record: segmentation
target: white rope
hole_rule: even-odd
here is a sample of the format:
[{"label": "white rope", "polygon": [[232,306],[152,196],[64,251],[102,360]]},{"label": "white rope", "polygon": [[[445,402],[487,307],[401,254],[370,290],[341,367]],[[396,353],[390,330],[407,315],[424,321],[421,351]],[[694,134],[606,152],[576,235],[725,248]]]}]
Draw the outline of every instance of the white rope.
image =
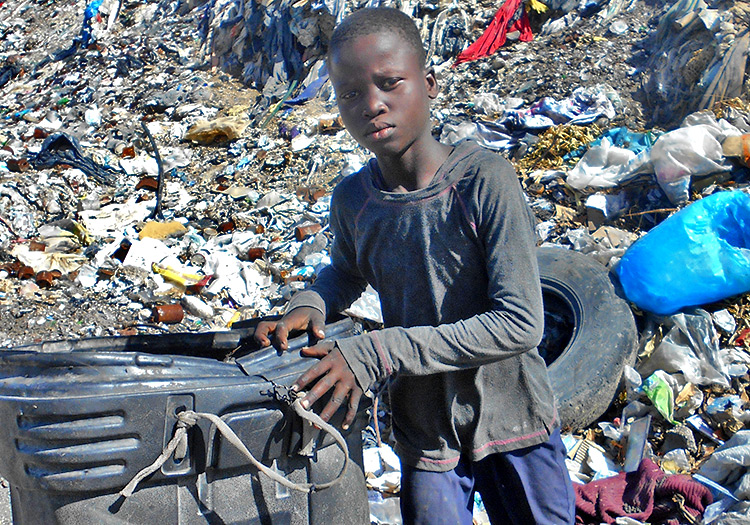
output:
[{"label": "white rope", "polygon": [[215,426],[225,439],[241,452],[257,469],[273,480],[288,488],[305,493],[309,493],[328,488],[338,483],[344,475],[350,461],[348,447],[346,441],[337,429],[323,420],[315,413],[302,407],[300,399],[296,399],[292,405],[295,412],[302,418],[330,434],[344,454],[344,463],[340,472],[333,480],[320,484],[292,482],[282,475],[266,466],[256,459],[228,424],[215,414],[197,412],[186,410],[177,414],[178,422],[173,436],[160,455],[153,463],[136,474],[131,480],[118,494],[126,498],[132,495],[139,483],[148,476],[158,470],[175,452],[179,448],[178,452],[183,451],[183,458],[187,443],[187,431],[201,419],[207,419]]}]

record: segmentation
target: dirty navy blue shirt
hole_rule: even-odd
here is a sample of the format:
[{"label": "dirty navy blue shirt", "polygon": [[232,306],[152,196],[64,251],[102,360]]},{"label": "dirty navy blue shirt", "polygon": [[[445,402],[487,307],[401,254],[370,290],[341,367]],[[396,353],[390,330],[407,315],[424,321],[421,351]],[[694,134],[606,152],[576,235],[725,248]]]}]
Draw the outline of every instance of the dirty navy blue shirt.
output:
[{"label": "dirty navy blue shirt", "polygon": [[505,159],[469,141],[459,142],[427,188],[404,193],[381,191],[376,183],[378,166],[374,159],[360,171],[342,180],[333,191],[330,222],[334,237],[331,252],[332,264],[324,269],[311,287],[295,295],[286,310],[311,305],[324,313],[341,311],[357,299],[368,282],[379,292],[385,328],[336,342],[363,391],[393,376],[389,386],[396,449],[403,462],[426,471],[446,471],[455,467],[461,455],[477,461],[492,453],[527,447],[546,441],[556,422],[556,412],[544,361],[535,349],[543,334],[543,307],[530,215],[514,170]]}]

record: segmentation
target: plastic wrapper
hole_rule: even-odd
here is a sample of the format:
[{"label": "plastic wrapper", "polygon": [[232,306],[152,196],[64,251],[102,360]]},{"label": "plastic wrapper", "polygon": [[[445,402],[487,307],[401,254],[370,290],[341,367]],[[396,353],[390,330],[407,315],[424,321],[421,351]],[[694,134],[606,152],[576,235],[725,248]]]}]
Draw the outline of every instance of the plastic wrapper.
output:
[{"label": "plastic wrapper", "polygon": [[616,269],[626,296],[641,309],[659,314],[672,314],[685,307],[705,304],[750,291],[750,197],[739,190],[717,193],[694,202],[665,220],[628,248]]},{"label": "plastic wrapper", "polygon": [[701,385],[716,384],[727,388],[729,384],[727,367],[718,345],[718,337],[708,312],[698,309],[691,313],[681,313],[661,320],[663,327],[670,329],[648,359],[643,361],[638,370],[644,376],[660,369],[670,373],[681,372],[690,383]]},{"label": "plastic wrapper", "polygon": [[662,416],[668,421],[676,425],[676,422],[673,417],[674,403],[674,397],[672,389],[664,378],[656,372],[644,380],[641,388]]},{"label": "plastic wrapper", "polygon": [[661,468],[666,472],[672,474],[690,472],[690,462],[687,453],[685,449],[676,449],[668,452],[663,455],[660,462]]},{"label": "plastic wrapper", "polygon": [[587,187],[604,188],[614,187],[633,178],[640,173],[650,170],[648,149],[636,155],[629,149],[613,146],[609,139],[605,137],[600,144],[592,147],[587,151],[578,163],[567,175],[567,183],[577,189],[582,189]]},{"label": "plastic wrapper", "polygon": [[633,397],[642,384],[642,379],[640,375],[632,366],[626,365],[623,371],[623,380],[629,398]]},{"label": "plastic wrapper", "polygon": [[743,430],[738,432],[729,440],[715,451],[700,468],[699,473],[715,482],[723,485],[728,488],[739,481],[747,472],[750,465],[750,430]]},{"label": "plastic wrapper", "polygon": [[731,170],[731,165],[725,162],[721,145],[717,137],[718,131],[715,127],[707,125],[695,125],[680,128],[660,136],[651,149],[651,162],[659,184],[662,189],[673,204],[682,204],[688,200],[688,192],[692,176],[703,176],[718,172]]}]

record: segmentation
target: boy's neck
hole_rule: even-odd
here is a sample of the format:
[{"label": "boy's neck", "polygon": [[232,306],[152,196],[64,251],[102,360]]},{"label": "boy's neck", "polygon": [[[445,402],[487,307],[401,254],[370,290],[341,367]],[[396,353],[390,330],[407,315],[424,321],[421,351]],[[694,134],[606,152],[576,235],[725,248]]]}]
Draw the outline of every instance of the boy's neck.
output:
[{"label": "boy's neck", "polygon": [[416,153],[406,154],[400,157],[376,157],[387,192],[408,192],[423,189],[430,185],[439,169],[452,151],[452,147],[443,144],[432,138]]}]

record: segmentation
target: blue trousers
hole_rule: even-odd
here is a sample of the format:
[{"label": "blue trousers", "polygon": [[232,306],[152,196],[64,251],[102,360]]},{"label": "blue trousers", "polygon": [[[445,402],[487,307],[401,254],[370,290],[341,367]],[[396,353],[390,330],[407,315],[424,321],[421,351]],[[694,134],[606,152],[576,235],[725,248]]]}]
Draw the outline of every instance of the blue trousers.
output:
[{"label": "blue trousers", "polygon": [[475,490],[479,492],[492,525],[512,524],[517,525],[569,525],[575,522],[575,497],[572,484],[565,463],[566,450],[562,442],[559,430],[555,430],[547,442],[534,446],[509,452],[492,454],[478,462],[472,462],[461,458],[455,469],[445,472],[430,472],[402,465],[402,476],[400,500],[404,525],[471,525]]}]

